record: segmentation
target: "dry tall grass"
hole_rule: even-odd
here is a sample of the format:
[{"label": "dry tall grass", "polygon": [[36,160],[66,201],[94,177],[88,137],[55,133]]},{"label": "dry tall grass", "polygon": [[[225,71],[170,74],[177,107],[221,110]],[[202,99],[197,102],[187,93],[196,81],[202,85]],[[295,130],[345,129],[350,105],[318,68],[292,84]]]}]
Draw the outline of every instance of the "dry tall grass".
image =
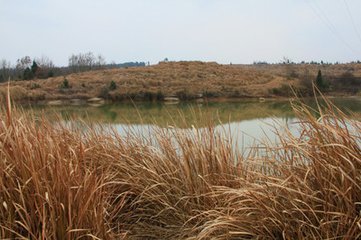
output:
[{"label": "dry tall grass", "polygon": [[143,139],[131,132],[126,138],[106,131],[97,131],[92,126],[84,132],[68,126],[54,125],[46,120],[27,116],[18,111],[11,112],[9,107],[1,113],[0,134],[0,239],[224,239],[361,239],[361,123],[350,119],[330,105],[324,110],[314,111],[303,104],[294,104],[294,110],[300,120],[301,135],[297,137],[290,134],[280,136],[280,144],[254,150],[253,154],[244,159],[232,146],[232,141],[215,133],[212,127],[206,130],[192,129],[188,131],[161,130],[151,139]]}]

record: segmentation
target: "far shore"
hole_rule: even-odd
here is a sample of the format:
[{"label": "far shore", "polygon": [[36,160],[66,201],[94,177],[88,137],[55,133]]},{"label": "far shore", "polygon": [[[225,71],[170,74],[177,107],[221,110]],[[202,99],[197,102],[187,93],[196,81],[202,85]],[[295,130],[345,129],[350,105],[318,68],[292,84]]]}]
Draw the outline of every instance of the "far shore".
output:
[{"label": "far shore", "polygon": [[[62,99],[42,100],[38,101],[30,100],[18,100],[14,102],[19,105],[42,106],[92,106],[96,107],[104,105],[121,103],[128,104],[134,104],[138,103],[142,104],[146,103],[163,104],[173,104],[187,103],[192,104],[196,103],[200,104],[209,103],[223,103],[246,102],[254,103],[273,102],[284,102],[291,101],[301,96],[294,96],[292,97],[253,97],[231,98],[201,98],[189,100],[180,100],[175,98],[171,100],[155,101],[137,100],[129,99],[125,99],[121,101],[115,101],[96,97],[88,99]],[[361,99],[361,96],[355,95],[324,95],[327,99],[342,98],[346,99],[357,98]],[[314,99],[314,97],[301,97],[305,100],[310,100]]]},{"label": "far shore", "polygon": [[[361,64],[317,65],[307,64],[237,65],[221,65],[216,63],[194,62],[163,62],[157,65],[142,67],[96,70],[69,74],[64,76],[41,79],[10,81],[10,93],[13,101],[21,103],[50,103],[50,105],[69,104],[116,102],[128,101],[139,102],[163,102],[170,103],[186,101],[236,101],[248,99],[259,101],[274,99],[287,99],[296,96],[306,97],[314,95],[313,83],[327,96],[344,97],[361,96]],[[0,83],[0,98],[5,99],[8,83]]]}]

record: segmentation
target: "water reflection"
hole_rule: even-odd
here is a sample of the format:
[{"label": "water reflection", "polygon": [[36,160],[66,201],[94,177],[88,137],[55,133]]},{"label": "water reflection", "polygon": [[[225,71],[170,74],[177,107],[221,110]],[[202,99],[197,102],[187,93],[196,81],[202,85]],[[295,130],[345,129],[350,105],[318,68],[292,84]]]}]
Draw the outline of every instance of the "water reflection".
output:
[{"label": "water reflection", "polygon": [[[265,142],[276,143],[278,139],[276,132],[275,134],[276,128],[279,133],[283,133],[286,129],[290,130],[293,134],[297,135],[297,118],[265,118],[263,119],[257,119],[221,124],[217,125],[214,130],[217,133],[225,139],[232,139],[233,146],[245,153],[249,147],[253,147]],[[116,130],[121,136],[127,136],[130,132],[133,134],[140,135],[145,138],[149,139],[156,135],[154,134],[164,128],[157,125],[149,124],[109,124],[107,128]],[[176,128],[168,126],[166,129],[171,134],[174,129],[178,131],[185,131],[189,133],[192,133],[193,128]],[[198,132],[206,131],[206,128],[197,128]]]},{"label": "water reflection", "polygon": [[[178,129],[189,129],[193,127],[199,129],[205,128],[210,125],[215,126],[216,131],[222,132],[237,142],[237,148],[243,148],[250,146],[254,146],[259,141],[266,138],[271,141],[275,141],[276,136],[274,132],[276,124],[278,129],[282,126],[289,128],[293,133],[297,134],[296,120],[289,101],[271,101],[267,102],[249,101],[239,101],[237,102],[186,103],[181,103],[174,105],[170,105],[158,103],[128,103],[110,104],[97,107],[87,106],[33,106],[32,108],[36,114],[43,114],[50,119],[55,117],[58,113],[64,119],[68,121],[74,121],[74,119],[81,119],[93,123],[98,123],[104,126],[112,127],[122,135],[126,134],[131,130],[141,133],[145,137],[151,137],[156,129],[174,127]],[[335,104],[344,110],[361,113],[361,102],[360,98],[349,98],[347,99],[331,99]],[[316,107],[315,102],[311,99],[307,103]]]},{"label": "water reflection", "polygon": [[113,104],[105,105],[99,107],[85,106],[33,106],[32,108],[38,114],[43,113],[50,118],[59,113],[63,119],[72,119],[80,118],[92,122],[104,124],[155,124],[161,127],[174,126],[182,128],[188,128],[193,125],[197,127],[204,127],[210,124],[217,124],[262,118],[273,117],[294,117],[289,101],[261,103],[253,101],[243,101],[241,102],[209,103],[181,103],[174,105],[170,105],[159,103],[138,103],[134,104],[130,103]]}]

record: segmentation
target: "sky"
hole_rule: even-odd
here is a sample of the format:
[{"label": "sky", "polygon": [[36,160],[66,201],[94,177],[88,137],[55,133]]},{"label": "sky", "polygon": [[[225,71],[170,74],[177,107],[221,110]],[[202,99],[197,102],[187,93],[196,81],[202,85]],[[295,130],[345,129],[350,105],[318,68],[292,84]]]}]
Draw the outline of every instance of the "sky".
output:
[{"label": "sky", "polygon": [[219,63],[234,63],[247,64],[256,61],[280,62],[284,57],[296,62],[304,61],[346,62],[361,59],[361,0],[355,0],[101,0],[33,0],[29,1],[19,0],[0,0],[0,59],[5,59],[14,63],[17,59],[27,55],[33,57],[47,56],[57,65],[66,67],[70,54],[90,52],[104,56],[107,62],[115,62],[142,61],[156,63],[166,58],[172,61],[186,60],[215,61]]}]

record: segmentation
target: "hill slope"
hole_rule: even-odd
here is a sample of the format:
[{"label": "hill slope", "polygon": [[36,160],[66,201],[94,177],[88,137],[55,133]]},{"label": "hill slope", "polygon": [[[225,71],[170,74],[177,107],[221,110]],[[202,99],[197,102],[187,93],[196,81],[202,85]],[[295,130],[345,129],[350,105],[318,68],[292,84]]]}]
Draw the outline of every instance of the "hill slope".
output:
[{"label": "hill slope", "polygon": [[[162,99],[168,96],[175,96],[181,99],[190,99],[200,97],[220,97],[229,98],[252,97],[269,97],[289,94],[288,86],[292,85],[304,90],[310,87],[311,83],[316,77],[318,70],[322,70],[323,75],[330,81],[337,82],[344,75],[351,76],[356,83],[351,81],[356,86],[351,86],[354,95],[359,89],[359,79],[361,75],[361,64],[335,65],[220,65],[216,63],[192,62],[163,62],[159,64],[146,67],[138,67],[123,69],[100,70],[71,74],[64,77],[51,78],[44,80],[20,81],[12,82],[12,96],[14,100],[44,100],[67,99],[87,99],[95,97],[101,97],[116,100],[131,99],[140,100],[147,100]],[[4,93],[6,84],[0,85],[0,91]],[[65,78],[68,83],[68,88],[64,83]],[[340,89],[334,88],[333,93]]]}]

